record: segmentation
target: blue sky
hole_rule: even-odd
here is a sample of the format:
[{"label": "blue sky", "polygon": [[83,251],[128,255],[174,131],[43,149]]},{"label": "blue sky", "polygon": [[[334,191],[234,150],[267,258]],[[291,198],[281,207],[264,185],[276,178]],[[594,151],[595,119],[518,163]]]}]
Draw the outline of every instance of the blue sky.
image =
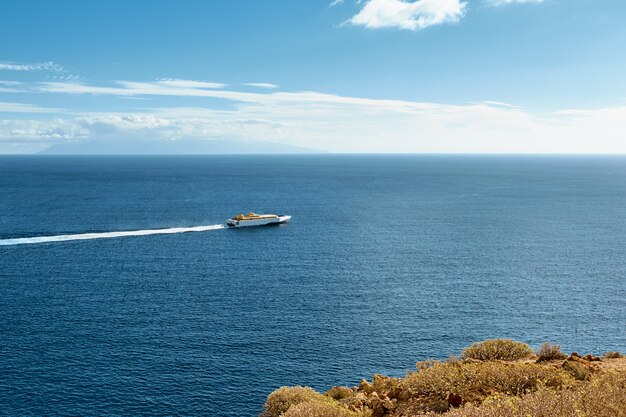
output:
[{"label": "blue sky", "polygon": [[492,0],[194,1],[109,1],[105,2],[4,0],[0,5],[0,153],[36,152],[55,144],[91,141],[170,141],[247,139],[282,143],[335,152],[626,152],[622,133],[626,128],[626,2],[614,0]]}]

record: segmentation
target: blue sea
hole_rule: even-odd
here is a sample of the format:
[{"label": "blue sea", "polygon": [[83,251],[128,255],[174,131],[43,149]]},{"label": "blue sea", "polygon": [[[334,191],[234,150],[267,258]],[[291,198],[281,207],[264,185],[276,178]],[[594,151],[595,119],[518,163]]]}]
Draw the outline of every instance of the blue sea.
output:
[{"label": "blue sea", "polygon": [[[355,385],[376,373],[401,376],[422,359],[449,357],[475,341],[505,336],[537,346],[544,341],[560,342],[564,350],[598,354],[611,350],[626,350],[626,158],[602,156],[406,156],[309,155],[300,156],[0,157],[0,416],[257,416],[269,392],[283,385],[309,385],[322,392],[334,385]],[[291,224],[251,229],[215,229],[199,232],[32,243],[20,239],[61,235],[220,225],[231,215],[249,211],[292,214]]]}]

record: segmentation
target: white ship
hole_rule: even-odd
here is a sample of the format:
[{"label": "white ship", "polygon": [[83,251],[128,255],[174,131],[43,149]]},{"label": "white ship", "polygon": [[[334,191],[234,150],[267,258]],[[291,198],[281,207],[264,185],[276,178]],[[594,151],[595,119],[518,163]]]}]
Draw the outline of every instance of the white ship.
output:
[{"label": "white ship", "polygon": [[275,224],[287,223],[292,217],[288,215],[262,214],[256,214],[252,212],[245,215],[243,214],[239,214],[232,218],[228,219],[226,223],[228,227],[242,227],[259,226]]}]

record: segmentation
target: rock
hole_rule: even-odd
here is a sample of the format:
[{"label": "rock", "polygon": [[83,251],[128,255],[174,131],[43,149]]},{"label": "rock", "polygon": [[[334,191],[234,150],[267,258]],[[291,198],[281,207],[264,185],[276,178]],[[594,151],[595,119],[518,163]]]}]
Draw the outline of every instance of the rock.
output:
[{"label": "rock", "polygon": [[383,394],[384,395],[379,395],[375,392],[369,397],[370,401],[370,407],[372,411],[372,417],[382,417],[388,414],[394,409],[396,404]]},{"label": "rock", "polygon": [[404,401],[408,400],[411,396],[410,392],[407,390],[402,389],[398,387],[393,388],[388,394],[388,397],[392,399],[396,399],[400,401]]},{"label": "rock", "polygon": [[461,395],[450,393],[448,397],[448,404],[451,406],[456,408],[459,407],[463,404],[463,399]]},{"label": "rock", "polygon": [[338,400],[340,402],[353,411],[362,412],[364,408],[369,402],[367,396],[362,392],[358,392],[352,396]]},{"label": "rock", "polygon": [[562,363],[561,368],[567,372],[577,380],[586,380],[590,377],[591,373],[597,371],[598,365],[590,363],[591,362],[579,356],[571,356]]},{"label": "rock", "polygon": [[354,397],[355,400],[360,402],[363,403],[367,402],[368,399],[366,394],[362,392],[358,392]]},{"label": "rock", "polygon": [[388,386],[390,382],[393,378],[385,376],[379,374],[375,374],[373,377],[373,385],[379,389],[382,387]]},{"label": "rock", "polygon": [[397,403],[396,401],[386,397],[383,401],[383,406],[389,410],[393,410],[396,407]]},{"label": "rock", "polygon": [[372,384],[367,381],[367,380],[364,379],[360,382],[359,387],[360,390],[368,393],[372,391]]}]

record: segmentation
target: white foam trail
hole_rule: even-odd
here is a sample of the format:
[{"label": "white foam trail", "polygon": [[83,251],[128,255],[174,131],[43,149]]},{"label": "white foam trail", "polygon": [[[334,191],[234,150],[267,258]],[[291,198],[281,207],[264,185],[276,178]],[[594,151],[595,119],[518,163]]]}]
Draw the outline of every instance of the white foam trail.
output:
[{"label": "white foam trail", "polygon": [[122,237],[135,236],[142,236],[162,234],[172,234],[192,232],[200,232],[213,230],[224,229],[224,225],[208,225],[206,226],[200,226],[176,228],[158,229],[153,229],[130,231],[109,232],[95,233],[74,234],[50,236],[45,236],[21,238],[7,239],[0,239],[0,246],[57,242],[61,242],[79,240],[85,240]]}]

